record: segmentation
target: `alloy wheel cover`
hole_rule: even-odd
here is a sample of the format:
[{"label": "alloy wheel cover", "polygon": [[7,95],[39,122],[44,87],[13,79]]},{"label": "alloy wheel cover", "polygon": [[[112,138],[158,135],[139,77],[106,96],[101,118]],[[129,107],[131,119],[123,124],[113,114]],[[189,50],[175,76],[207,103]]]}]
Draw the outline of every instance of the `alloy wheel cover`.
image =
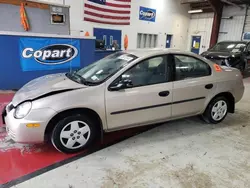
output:
[{"label": "alloy wheel cover", "polygon": [[66,125],[65,125],[60,134],[60,141],[63,146],[69,149],[77,149],[83,147],[89,140],[91,134],[91,130],[88,124],[82,121],[80,121],[76,120],[71,122]]}]

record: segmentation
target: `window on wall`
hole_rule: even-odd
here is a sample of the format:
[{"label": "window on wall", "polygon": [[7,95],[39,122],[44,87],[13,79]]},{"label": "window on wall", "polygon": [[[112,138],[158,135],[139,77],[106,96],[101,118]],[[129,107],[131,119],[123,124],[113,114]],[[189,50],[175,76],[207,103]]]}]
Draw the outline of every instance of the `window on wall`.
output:
[{"label": "window on wall", "polygon": [[138,33],[137,38],[137,48],[155,48],[157,47],[158,35],[152,34]]}]

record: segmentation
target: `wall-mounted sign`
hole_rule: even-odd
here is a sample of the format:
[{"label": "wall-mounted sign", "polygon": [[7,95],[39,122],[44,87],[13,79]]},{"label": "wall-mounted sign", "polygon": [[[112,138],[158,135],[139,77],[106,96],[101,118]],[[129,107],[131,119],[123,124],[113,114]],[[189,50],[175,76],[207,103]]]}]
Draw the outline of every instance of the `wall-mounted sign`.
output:
[{"label": "wall-mounted sign", "polygon": [[23,72],[24,71],[47,70],[61,69],[70,68],[70,67],[75,68],[80,67],[80,53],[79,55],[80,47],[80,41],[75,39],[63,39],[41,38],[28,38],[20,38],[19,46],[20,54],[20,60]]},{"label": "wall-mounted sign", "polygon": [[64,17],[66,17],[64,13],[63,14],[63,9],[62,7],[54,6],[50,6],[51,22],[51,24],[65,24],[66,18]]},{"label": "wall-mounted sign", "polygon": [[149,21],[151,22],[155,22],[156,16],[156,9],[153,9],[145,7],[140,6],[139,13],[139,20]]},{"label": "wall-mounted sign", "polygon": [[50,6],[51,12],[58,13],[62,13],[63,12],[63,8],[61,7],[54,6]]}]

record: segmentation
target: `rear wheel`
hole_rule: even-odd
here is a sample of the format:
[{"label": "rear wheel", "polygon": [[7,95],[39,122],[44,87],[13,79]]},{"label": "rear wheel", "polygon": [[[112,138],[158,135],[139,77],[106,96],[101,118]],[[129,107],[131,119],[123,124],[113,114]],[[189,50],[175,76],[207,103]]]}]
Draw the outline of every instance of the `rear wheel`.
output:
[{"label": "rear wheel", "polygon": [[225,97],[218,97],[214,99],[209,103],[209,104],[206,110],[202,116],[203,120],[207,122],[208,123],[216,124],[222,122],[225,118],[228,112],[228,106],[229,108],[228,101]]},{"label": "rear wheel", "polygon": [[91,143],[95,140],[97,131],[96,127],[97,127],[92,120],[88,118],[83,115],[71,115],[59,121],[56,125],[51,135],[51,141],[54,147],[59,151],[65,153],[75,153],[87,148]]}]

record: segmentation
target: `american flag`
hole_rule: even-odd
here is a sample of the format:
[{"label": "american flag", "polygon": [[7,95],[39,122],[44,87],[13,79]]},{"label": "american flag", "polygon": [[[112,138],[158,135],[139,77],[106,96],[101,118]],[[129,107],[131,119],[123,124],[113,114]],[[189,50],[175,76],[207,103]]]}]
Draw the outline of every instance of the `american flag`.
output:
[{"label": "american flag", "polygon": [[104,24],[119,25],[130,25],[130,16],[131,0],[84,0],[84,21],[88,21],[93,22]]}]

